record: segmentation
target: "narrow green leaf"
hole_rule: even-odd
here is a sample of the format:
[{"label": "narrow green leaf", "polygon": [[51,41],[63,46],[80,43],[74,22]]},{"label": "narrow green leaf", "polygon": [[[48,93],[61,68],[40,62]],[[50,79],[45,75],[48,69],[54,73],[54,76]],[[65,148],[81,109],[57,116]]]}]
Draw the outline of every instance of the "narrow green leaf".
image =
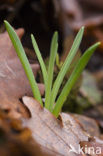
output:
[{"label": "narrow green leaf", "polygon": [[47,77],[48,77],[45,65],[42,57],[39,49],[35,39],[33,35],[31,35],[32,43],[36,54],[39,61],[42,72],[45,85],[46,86],[47,81]]},{"label": "narrow green leaf", "polygon": [[54,83],[51,95],[51,98],[49,110],[52,111],[53,106],[55,102],[56,97],[58,93],[58,91],[60,87],[65,75],[68,70],[73,59],[76,54],[77,51],[79,47],[83,36],[84,28],[83,26],[78,33],[76,37],[69,53],[63,65],[62,66],[60,71]]},{"label": "narrow green leaf", "polygon": [[89,60],[93,53],[100,44],[100,42],[99,42],[95,44],[86,50],[86,51],[83,55],[79,60],[70,77],[63,89],[60,95],[57,100],[56,104],[54,108],[53,113],[57,118],[59,114],[59,112],[60,112],[64,102],[65,102],[65,101],[73,86],[79,77],[81,73],[87,64]]},{"label": "narrow green leaf", "polygon": [[53,77],[54,65],[57,52],[58,46],[58,34],[59,33],[55,32],[52,39],[50,51],[50,57],[48,71],[47,85],[46,88],[45,102],[45,106],[48,110],[49,109],[50,99],[52,85]]},{"label": "narrow green leaf", "polygon": [[39,91],[38,86],[36,82],[31,68],[29,62],[27,58],[24,50],[20,40],[16,33],[10,24],[6,21],[4,21],[6,28],[7,31],[14,47],[19,58],[21,62],[25,72],[29,81],[33,94],[36,100],[43,106],[41,96]]}]

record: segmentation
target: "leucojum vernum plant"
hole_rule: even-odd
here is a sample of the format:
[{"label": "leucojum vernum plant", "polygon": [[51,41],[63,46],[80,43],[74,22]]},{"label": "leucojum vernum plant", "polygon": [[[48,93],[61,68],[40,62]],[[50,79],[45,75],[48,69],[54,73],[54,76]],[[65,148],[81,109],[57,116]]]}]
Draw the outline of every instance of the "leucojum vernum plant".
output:
[{"label": "leucojum vernum plant", "polygon": [[[53,76],[55,61],[57,53],[58,47],[58,34],[56,31],[54,34],[51,42],[50,53],[48,69],[47,71],[44,61],[42,57],[39,49],[35,39],[33,35],[31,35],[32,43],[37,57],[40,64],[41,69],[43,77],[45,88],[45,102],[44,104],[45,108],[49,110],[54,116],[58,117],[59,114],[65,101],[73,86],[79,77],[83,70],[87,64],[93,53],[100,44],[100,42],[97,43],[88,48],[81,57],[78,61],[73,70],[69,78],[61,92],[59,96],[57,97],[59,89],[66,74],[69,69],[73,59],[77,52],[81,42],[83,35],[84,31],[84,27],[82,27],[77,34],[77,35],[69,52],[64,63],[63,63],[59,73],[58,74],[56,79],[53,85]],[[10,24],[6,21],[4,21],[6,28],[7,31],[14,47],[19,58],[21,62],[25,72],[30,84],[33,94],[34,97],[41,105],[43,108],[43,101],[37,84],[35,79],[31,68],[20,40],[16,33]]]}]

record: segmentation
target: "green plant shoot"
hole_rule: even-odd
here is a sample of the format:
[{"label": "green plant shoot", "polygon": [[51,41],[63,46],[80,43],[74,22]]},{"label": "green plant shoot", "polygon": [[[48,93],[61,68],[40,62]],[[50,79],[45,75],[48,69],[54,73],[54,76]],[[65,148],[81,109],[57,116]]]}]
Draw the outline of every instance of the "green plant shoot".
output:
[{"label": "green plant shoot", "polygon": [[[51,44],[50,51],[49,65],[48,70],[47,70],[44,62],[37,44],[35,39],[33,35],[31,35],[32,43],[40,65],[43,76],[44,83],[45,87],[45,102],[44,106],[57,117],[58,117],[59,114],[65,101],[73,86],[76,82],[83,70],[87,64],[93,53],[100,44],[100,42],[97,43],[92,46],[85,51],[85,52],[76,64],[72,73],[70,76],[70,77],[62,90],[58,98],[57,99],[58,92],[64,78],[71,65],[72,61],[76,54],[80,45],[83,35],[84,31],[84,27],[82,27],[78,33],[74,41],[70,51],[64,63],[62,64],[61,69],[53,85],[53,75],[55,63],[56,60],[58,62],[59,57],[57,53],[58,47],[58,33],[56,32],[54,33]],[[28,79],[33,93],[34,98],[39,102],[40,102],[41,106],[43,106],[42,97],[41,97],[39,89],[34,77],[33,73],[26,55],[20,40],[19,39],[16,33],[9,23],[7,21],[3,22],[5,23],[6,29],[9,35],[13,45],[19,58],[21,62]]]}]

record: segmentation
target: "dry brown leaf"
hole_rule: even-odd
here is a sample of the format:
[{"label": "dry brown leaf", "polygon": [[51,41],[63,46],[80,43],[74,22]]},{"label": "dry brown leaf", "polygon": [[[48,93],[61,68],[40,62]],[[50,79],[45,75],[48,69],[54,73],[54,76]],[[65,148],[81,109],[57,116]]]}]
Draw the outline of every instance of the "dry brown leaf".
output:
[{"label": "dry brown leaf", "polygon": [[28,97],[23,97],[23,101],[29,110],[32,118],[24,120],[24,126],[28,127],[31,129],[33,138],[42,146],[40,147],[45,147],[45,149],[48,149],[52,151],[57,152],[58,155],[73,156],[74,156],[78,155],[72,152],[70,154],[69,151],[72,148],[69,146],[72,146],[78,150],[79,142],[84,141],[88,141],[88,139],[89,135],[84,131],[83,131],[81,127],[77,122],[72,115],[68,115],[62,112],[60,116],[61,120],[56,119],[49,111],[44,108],[41,108],[40,104],[32,98]]},{"label": "dry brown leaf", "polygon": [[23,128],[21,120],[15,119],[11,117],[9,117],[7,113],[0,109],[0,156],[50,156],[54,156],[54,153],[51,154],[48,150],[47,152],[49,153],[42,152],[38,144],[32,139],[31,135],[31,131],[27,128]]},{"label": "dry brown leaf", "polygon": [[[20,101],[20,98],[22,98],[22,96],[27,95],[32,96],[31,88],[30,87],[29,83],[25,74],[22,66],[14,50],[11,42],[7,33],[8,32],[4,32],[6,33],[0,34],[0,107],[7,110],[10,110],[10,114],[16,117],[20,117],[22,113],[25,116],[27,116],[27,111],[24,107]],[[32,67],[35,77],[40,65],[36,64],[32,64]],[[24,30],[22,29],[18,29],[16,32],[20,38],[23,36],[24,32]],[[44,87],[41,83],[39,86],[41,93],[42,95],[44,91]]]},{"label": "dry brown leaf", "polygon": [[[73,115],[69,114],[61,113],[59,119],[56,119],[49,111],[44,108],[42,108],[38,102],[33,98],[25,96],[24,98],[23,96],[23,101],[26,106],[30,112],[32,118],[23,120],[24,126],[25,128],[25,126],[31,129],[33,138],[37,141],[38,145],[39,144],[46,149],[48,149],[55,152],[59,155],[70,156],[80,156],[78,155],[84,156],[84,154],[78,154],[73,152],[69,152],[69,151],[71,148],[71,146],[78,151],[79,145],[81,145],[80,143],[88,142],[86,143],[91,144],[90,139],[94,139],[94,141],[98,146],[98,144],[97,140],[93,138],[90,134],[85,131],[77,121]],[[100,142],[100,147],[102,147],[102,145]],[[99,141],[103,142],[102,140]],[[98,137],[97,139],[99,140]],[[103,151],[103,148],[102,149]]]}]

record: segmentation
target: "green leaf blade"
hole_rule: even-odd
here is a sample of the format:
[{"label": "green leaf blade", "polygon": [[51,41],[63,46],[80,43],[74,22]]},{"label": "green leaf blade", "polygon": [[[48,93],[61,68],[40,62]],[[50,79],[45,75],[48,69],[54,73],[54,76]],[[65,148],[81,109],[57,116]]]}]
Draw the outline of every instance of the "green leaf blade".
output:
[{"label": "green leaf blade", "polygon": [[28,60],[27,58],[24,50],[20,40],[16,33],[10,24],[6,21],[4,21],[6,29],[8,33],[10,38],[13,45],[20,60],[25,72],[30,84],[33,94],[33,95],[38,102],[41,102],[39,103],[43,106],[41,97],[39,89],[34,77],[33,73]]},{"label": "green leaf blade", "polygon": [[46,86],[48,74],[47,75],[47,71],[43,60],[39,49],[35,39],[33,35],[31,35],[31,36],[33,47],[35,51],[37,57],[39,61],[41,69],[42,72],[45,85]]},{"label": "green leaf blade", "polygon": [[62,82],[65,75],[68,70],[71,63],[74,57],[75,56],[78,49],[80,45],[83,35],[84,31],[84,27],[82,27],[78,33],[74,41],[70,51],[63,65],[62,66],[60,71],[54,83],[51,95],[50,108],[51,112],[52,111],[53,105],[54,105],[57,94]]},{"label": "green leaf blade", "polygon": [[59,33],[55,32],[52,39],[50,51],[50,57],[48,71],[48,76],[46,89],[45,102],[45,106],[48,110],[49,108],[50,102],[50,98],[52,85],[53,77],[54,65],[56,57],[58,46],[58,34]]},{"label": "green leaf blade", "polygon": [[83,70],[87,64],[89,60],[93,53],[100,44],[100,42],[99,42],[95,44],[86,50],[86,51],[83,55],[79,60],[70,77],[63,89],[60,95],[57,100],[56,104],[54,108],[53,113],[57,118],[59,114],[59,112],[60,112],[64,102],[65,102],[66,98],[70,92],[77,79],[78,79]]}]

